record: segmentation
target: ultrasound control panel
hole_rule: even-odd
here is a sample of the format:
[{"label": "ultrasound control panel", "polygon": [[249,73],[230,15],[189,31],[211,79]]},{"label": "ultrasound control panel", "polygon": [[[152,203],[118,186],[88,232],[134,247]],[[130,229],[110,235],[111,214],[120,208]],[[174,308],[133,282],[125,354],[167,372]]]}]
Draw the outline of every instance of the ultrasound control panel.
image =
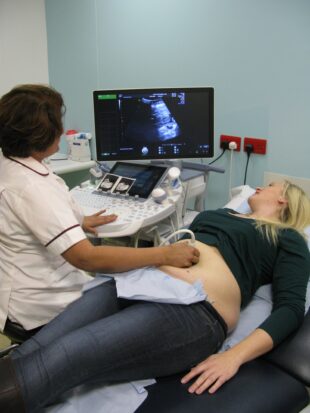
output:
[{"label": "ultrasound control panel", "polygon": [[176,209],[175,204],[175,200],[168,198],[162,203],[156,203],[151,196],[142,202],[138,199],[109,194],[104,192],[102,193],[90,188],[80,188],[78,187],[71,190],[71,194],[75,200],[80,206],[85,215],[91,215],[103,209],[106,209],[105,215],[115,214],[118,215],[117,220],[113,222],[97,228],[99,237],[117,237],[128,236],[134,234],[140,229],[157,223],[174,213]]}]

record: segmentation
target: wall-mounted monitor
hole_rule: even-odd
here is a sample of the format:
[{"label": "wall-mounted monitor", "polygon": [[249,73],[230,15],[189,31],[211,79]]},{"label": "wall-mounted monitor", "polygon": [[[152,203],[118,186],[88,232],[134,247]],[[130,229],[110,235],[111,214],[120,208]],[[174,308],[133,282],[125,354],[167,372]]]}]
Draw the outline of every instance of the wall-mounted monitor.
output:
[{"label": "wall-mounted monitor", "polygon": [[114,90],[99,90],[93,92],[97,160],[102,161],[164,159],[205,158],[213,157],[214,143],[214,89],[210,87],[198,87],[196,88],[165,88]]}]

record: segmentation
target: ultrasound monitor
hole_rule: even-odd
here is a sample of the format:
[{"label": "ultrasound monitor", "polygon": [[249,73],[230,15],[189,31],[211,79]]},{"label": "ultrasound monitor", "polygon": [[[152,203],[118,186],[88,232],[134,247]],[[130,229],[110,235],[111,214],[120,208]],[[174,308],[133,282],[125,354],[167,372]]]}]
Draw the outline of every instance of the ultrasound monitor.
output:
[{"label": "ultrasound monitor", "polygon": [[165,159],[202,158],[213,157],[214,137],[214,89],[210,87],[203,87],[199,88],[170,88],[111,90],[93,91],[97,161],[113,161]]}]

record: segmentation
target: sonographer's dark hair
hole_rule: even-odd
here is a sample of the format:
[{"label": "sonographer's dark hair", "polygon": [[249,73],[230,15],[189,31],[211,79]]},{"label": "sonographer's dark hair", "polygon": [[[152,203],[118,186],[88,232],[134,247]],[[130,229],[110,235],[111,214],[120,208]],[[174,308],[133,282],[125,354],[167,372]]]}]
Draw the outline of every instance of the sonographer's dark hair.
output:
[{"label": "sonographer's dark hair", "polygon": [[4,156],[28,157],[33,151],[45,151],[55,140],[59,136],[63,133],[63,128],[62,117],[65,111],[64,103],[61,94],[51,87],[45,85],[31,84],[17,86],[0,98],[0,146]]}]

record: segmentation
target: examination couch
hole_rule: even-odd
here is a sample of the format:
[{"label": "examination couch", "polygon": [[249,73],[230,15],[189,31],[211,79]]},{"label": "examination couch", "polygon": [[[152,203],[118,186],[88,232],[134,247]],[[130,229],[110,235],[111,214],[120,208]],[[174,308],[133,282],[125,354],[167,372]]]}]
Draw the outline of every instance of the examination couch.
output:
[{"label": "examination couch", "polygon": [[[251,362],[244,364],[239,370],[236,376],[223,385],[216,393],[212,395],[205,391],[202,395],[194,395],[187,392],[188,385],[181,384],[180,379],[186,373],[157,379],[154,385],[147,387],[148,397],[135,413],[275,413],[310,413],[309,395],[310,381],[310,282],[309,280],[306,301],[307,313],[300,329],[289,337],[275,349],[269,353]],[[264,286],[254,294],[253,300],[241,314],[239,324],[246,321],[240,330],[232,333],[237,339],[231,342],[232,346],[245,337],[267,317],[272,308],[272,295],[270,287]],[[241,213],[246,213],[250,211],[247,199],[256,190],[246,185],[232,189],[234,198],[225,206]],[[305,231],[308,237],[308,244],[310,250],[310,226]]]},{"label": "examination couch", "polygon": [[260,358],[242,366],[236,376],[221,387],[215,394],[211,395],[207,392],[199,396],[190,394],[186,390],[188,386],[179,383],[183,374],[176,375],[158,379],[156,384],[148,387],[148,397],[135,413],[264,413],[294,413],[301,412],[309,403],[309,394],[306,386],[310,386],[310,311],[309,309],[302,326],[297,332],[287,339],[274,350]]}]

